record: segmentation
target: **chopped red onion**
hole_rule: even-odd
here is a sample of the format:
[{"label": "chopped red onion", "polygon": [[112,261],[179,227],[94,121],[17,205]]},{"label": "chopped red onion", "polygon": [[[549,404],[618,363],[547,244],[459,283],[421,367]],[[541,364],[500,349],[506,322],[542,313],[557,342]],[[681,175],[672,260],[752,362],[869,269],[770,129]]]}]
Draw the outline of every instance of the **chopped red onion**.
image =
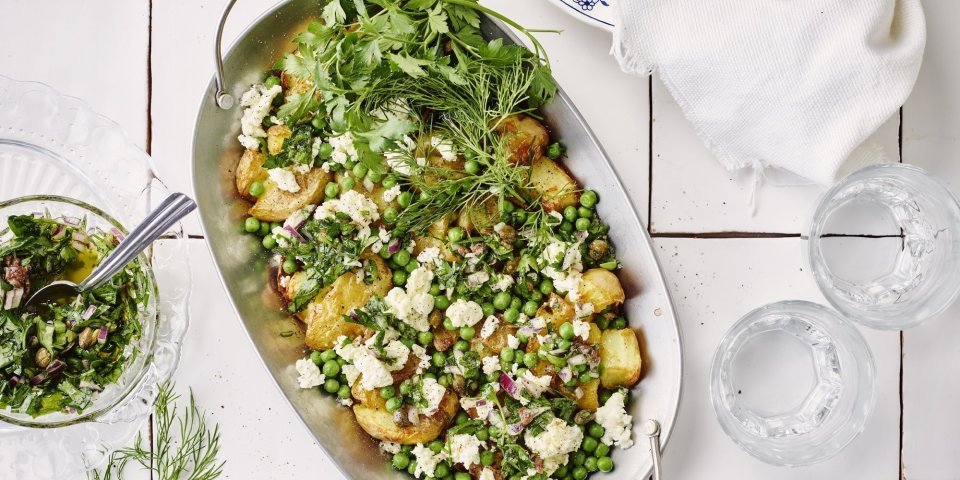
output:
[{"label": "chopped red onion", "polygon": [[66,365],[62,360],[56,359],[48,365],[45,371],[48,375],[54,375],[60,372]]},{"label": "chopped red onion", "polygon": [[66,216],[61,219],[63,223],[73,226],[76,226],[80,224],[80,219],[75,217],[66,217]]},{"label": "chopped red onion", "polygon": [[96,311],[96,307],[94,305],[90,305],[86,309],[81,316],[83,320],[89,320],[92,316],[95,311]]},{"label": "chopped red onion", "polygon": [[391,255],[396,253],[399,252],[400,248],[401,248],[399,239],[393,239],[388,246],[388,251]]},{"label": "chopped red onion", "polygon": [[519,388],[517,384],[505,373],[501,373],[499,380],[499,383],[508,394],[515,398],[519,392]]},{"label": "chopped red onion", "polygon": [[520,423],[508,424],[506,430],[509,435],[514,436],[519,435],[522,431],[524,427]]},{"label": "chopped red onion", "polygon": [[107,326],[105,325],[100,328],[97,339],[98,343],[102,344],[106,342],[108,334],[109,331]]},{"label": "chopped red onion", "polygon": [[110,230],[118,241],[123,241],[125,237],[124,236],[121,231],[114,227],[110,227],[112,228]]},{"label": "chopped red onion", "polygon": [[287,232],[294,238],[298,240],[300,242],[305,244],[306,240],[296,229],[289,226],[286,226],[282,229]]},{"label": "chopped red onion", "polygon": [[14,288],[7,292],[4,299],[4,310],[10,310],[19,307],[23,297],[24,293],[24,288]]},{"label": "chopped red onion", "polygon": [[570,381],[572,378],[572,371],[568,368],[562,368],[558,373],[558,378],[565,383]]},{"label": "chopped red onion", "polygon": [[520,328],[517,333],[522,336],[529,338],[536,334],[539,329],[536,328],[532,325],[528,324],[521,327]]},{"label": "chopped red onion", "polygon": [[419,416],[415,408],[409,408],[407,413],[409,422],[414,426],[418,426],[420,422],[419,421]]},{"label": "chopped red onion", "polygon": [[79,231],[75,231],[72,235],[72,240],[83,243],[87,242],[90,238],[83,232]]},{"label": "chopped red onion", "polygon": [[86,250],[87,250],[87,244],[76,240],[71,240],[71,245],[74,249],[79,251]]},{"label": "chopped red onion", "polygon": [[31,378],[30,383],[31,386],[35,386],[42,382],[45,378],[43,374],[37,374]]},{"label": "chopped red onion", "polygon": [[21,379],[20,377],[16,376],[12,376],[8,381],[8,382],[11,387],[15,387],[16,386],[20,383]]}]

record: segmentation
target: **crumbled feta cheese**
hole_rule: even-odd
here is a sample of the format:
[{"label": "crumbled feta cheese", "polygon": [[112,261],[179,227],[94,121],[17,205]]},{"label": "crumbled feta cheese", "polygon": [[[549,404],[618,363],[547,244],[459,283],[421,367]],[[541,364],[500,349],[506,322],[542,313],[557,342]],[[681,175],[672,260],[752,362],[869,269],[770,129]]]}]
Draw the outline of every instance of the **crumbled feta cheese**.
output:
[{"label": "crumbled feta cheese", "polygon": [[434,308],[434,297],[428,293],[434,274],[428,268],[419,267],[409,274],[405,288],[395,287],[389,291],[384,300],[393,315],[402,321],[418,331],[424,332],[429,330],[430,326],[427,318]]},{"label": "crumbled feta cheese", "polygon": [[514,283],[513,277],[507,274],[495,274],[495,279],[493,285],[490,286],[493,291],[505,291],[511,287]]},{"label": "crumbled feta cheese", "polygon": [[334,349],[338,356],[349,362],[354,362],[360,351],[355,343],[349,341],[348,337],[341,335],[336,340]]},{"label": "crumbled feta cheese", "polygon": [[401,190],[399,185],[396,185],[382,192],[382,197],[383,201],[387,203],[391,202],[397,198],[400,194]]},{"label": "crumbled feta cheese", "polygon": [[444,161],[449,162],[457,161],[458,156],[457,152],[452,142],[435,135],[431,137],[431,145],[437,153],[439,153]]},{"label": "crumbled feta cheese", "polygon": [[478,479],[479,480],[496,480],[496,478],[493,472],[490,468],[485,467],[480,473]]},{"label": "crumbled feta cheese", "polygon": [[526,370],[523,376],[518,379],[518,381],[530,394],[536,398],[540,397],[550,385],[551,378],[549,375],[539,376],[535,375],[531,370]]},{"label": "crumbled feta cheese", "polygon": [[495,331],[499,324],[499,319],[493,315],[489,315],[485,320],[480,332],[480,338],[483,339],[489,338]]},{"label": "crumbled feta cheese", "polygon": [[421,392],[428,405],[419,408],[420,413],[427,415],[432,415],[438,411],[441,402],[446,392],[446,388],[438,383],[435,379],[429,378],[425,378],[422,383],[421,388]]},{"label": "crumbled feta cheese", "polygon": [[411,347],[413,354],[416,355],[419,360],[419,363],[415,374],[421,374],[429,368],[431,364],[431,357],[427,353],[425,348],[417,344],[413,344]]},{"label": "crumbled feta cheese", "polygon": [[433,477],[435,472],[436,466],[441,462],[446,459],[446,453],[442,451],[439,453],[435,453],[423,444],[418,444],[413,448],[412,453],[416,459],[416,467],[413,475],[418,478],[425,477]]},{"label": "crumbled feta cheese", "polygon": [[508,334],[507,340],[507,344],[509,348],[515,349],[519,348],[520,343],[518,338],[512,334]]},{"label": "crumbled feta cheese", "polygon": [[475,288],[479,287],[485,283],[490,279],[490,275],[484,271],[480,271],[469,274],[467,278],[467,283],[470,287]]},{"label": "crumbled feta cheese", "polygon": [[450,318],[452,324],[456,327],[472,326],[479,322],[483,317],[482,307],[478,304],[472,301],[467,301],[459,299],[447,308],[446,313],[447,317]]},{"label": "crumbled feta cheese", "polygon": [[486,419],[494,409],[495,405],[492,401],[485,399],[466,397],[461,397],[460,402],[461,407],[465,412],[472,408],[476,414],[473,418],[480,419]]},{"label": "crumbled feta cheese", "polygon": [[490,375],[499,370],[500,370],[500,364],[499,357],[495,356],[487,356],[482,359],[482,370],[486,375]]},{"label": "crumbled feta cheese", "polygon": [[450,437],[450,457],[452,462],[456,464],[461,464],[468,468],[472,465],[480,463],[479,453],[482,442],[477,437],[467,434],[460,434]]},{"label": "crumbled feta cheese", "polygon": [[399,453],[401,449],[401,445],[399,443],[386,441],[380,443],[380,447],[383,451],[387,453],[394,454]]},{"label": "crumbled feta cheese", "polygon": [[554,287],[559,292],[566,293],[569,300],[573,302],[577,301],[579,297],[579,288],[582,275],[579,271],[571,270],[564,272],[549,266],[543,269],[542,273],[553,280]]},{"label": "crumbled feta cheese", "polygon": [[335,163],[343,164],[357,157],[357,152],[354,143],[353,135],[349,132],[346,132],[338,136],[330,137],[326,141],[334,148],[330,159]]},{"label": "crumbled feta cheese", "polygon": [[380,218],[376,205],[372,200],[353,190],[349,190],[342,193],[340,197],[327,200],[317,208],[314,213],[314,217],[319,220],[330,219],[335,218],[335,213],[342,213],[348,216],[353,223],[360,228],[359,237],[367,237],[370,233],[370,224]]},{"label": "crumbled feta cheese", "polygon": [[278,84],[268,89],[263,84],[256,84],[241,96],[240,106],[245,107],[241,120],[241,135],[237,138],[246,149],[259,149],[259,141],[256,139],[268,136],[262,125],[271,108],[274,98],[283,90]]},{"label": "crumbled feta cheese", "polygon": [[353,400],[349,398],[338,398],[337,401],[339,404],[345,407],[349,407],[353,405]]},{"label": "crumbled feta cheese", "polygon": [[325,380],[325,376],[321,372],[318,366],[308,358],[296,360],[296,369],[299,374],[298,379],[299,387],[302,389],[309,389],[323,384]]},{"label": "crumbled feta cheese", "polygon": [[350,364],[345,364],[341,369],[347,381],[348,386],[352,387],[356,381],[360,374],[359,370],[354,365]]},{"label": "crumbled feta cheese", "polygon": [[360,385],[365,390],[370,390],[387,386],[393,384],[393,378],[387,366],[373,355],[371,351],[366,350],[354,360],[354,364],[360,373]]},{"label": "crumbled feta cheese", "polygon": [[539,435],[533,435],[528,430],[524,435],[524,442],[529,449],[543,460],[544,472],[549,476],[561,465],[565,463],[568,455],[578,449],[583,439],[583,433],[577,426],[568,424],[560,418],[554,418]]},{"label": "crumbled feta cheese", "polygon": [[421,293],[426,293],[430,290],[431,283],[434,277],[434,273],[428,269],[422,267],[418,267],[409,274],[406,286],[408,293],[412,294]]},{"label": "crumbled feta cheese", "polygon": [[568,248],[568,243],[558,240],[554,240],[547,245],[541,253],[540,260],[543,265],[552,265],[561,261]]},{"label": "crumbled feta cheese", "polygon": [[579,303],[575,304],[575,317],[578,319],[589,317],[595,313],[595,308],[593,304],[588,302],[583,303]]},{"label": "crumbled feta cheese", "polygon": [[579,337],[584,341],[588,340],[590,333],[591,329],[589,324],[580,320],[574,320],[572,324],[574,335]]},{"label": "crumbled feta cheese", "polygon": [[[322,139],[318,137],[313,140],[311,147],[311,155],[312,159],[316,159],[319,155],[320,148],[322,144]],[[329,164],[324,161],[325,169],[322,164],[321,167],[325,171],[329,172]]]},{"label": "crumbled feta cheese", "polygon": [[410,349],[400,341],[394,340],[384,346],[384,352],[388,361],[390,362],[386,363],[388,371],[396,371],[402,369],[407,362],[410,353]]},{"label": "crumbled feta cheese", "polygon": [[612,394],[605,404],[596,411],[596,418],[597,423],[604,427],[605,431],[601,441],[608,445],[617,445],[624,449],[630,448],[634,443],[631,437],[632,423],[632,416],[626,413],[625,408],[625,397],[622,391],[617,391]]},{"label": "crumbled feta cheese", "polygon": [[268,170],[268,178],[275,183],[279,189],[291,193],[295,193],[300,191],[300,187],[293,172],[284,168],[273,168]]}]

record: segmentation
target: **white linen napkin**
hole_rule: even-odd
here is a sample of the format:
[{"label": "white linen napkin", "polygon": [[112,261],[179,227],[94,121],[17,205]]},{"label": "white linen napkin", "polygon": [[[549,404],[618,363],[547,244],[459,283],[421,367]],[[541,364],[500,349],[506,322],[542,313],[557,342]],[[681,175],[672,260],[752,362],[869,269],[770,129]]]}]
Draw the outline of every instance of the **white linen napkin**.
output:
[{"label": "white linen napkin", "polygon": [[762,167],[778,167],[815,182],[827,184],[858,166],[883,160],[877,148],[857,148],[903,104],[913,87],[921,62],[926,33],[920,0],[618,0],[620,12],[612,52],[626,72],[646,75],[656,71],[702,139],[727,169],[756,168],[761,179]]}]

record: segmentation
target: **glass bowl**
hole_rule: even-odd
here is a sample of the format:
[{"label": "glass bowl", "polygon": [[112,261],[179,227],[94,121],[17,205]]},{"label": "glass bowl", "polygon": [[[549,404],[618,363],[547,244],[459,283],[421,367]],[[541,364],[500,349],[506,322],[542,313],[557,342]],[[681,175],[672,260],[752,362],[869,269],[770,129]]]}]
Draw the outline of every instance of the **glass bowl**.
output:
[{"label": "glass bowl", "polygon": [[[157,284],[147,257],[142,253],[138,259],[146,276],[149,287],[149,296],[146,304],[139,314],[139,320],[142,328],[140,338],[132,343],[133,350],[125,354],[123,372],[117,381],[104,387],[103,391],[94,396],[92,405],[82,412],[71,413],[55,412],[35,417],[25,413],[14,412],[11,408],[0,409],[0,420],[27,427],[58,427],[93,420],[111,411],[126,400],[140,385],[144,379],[153,356],[153,351],[157,344]],[[108,233],[115,230],[126,236],[127,230],[120,223],[99,209],[78,200],[57,196],[30,196],[0,202],[0,239],[8,235],[7,219],[12,216],[41,214],[46,217],[57,219],[70,218],[84,220],[88,229]]]},{"label": "glass bowl", "polygon": [[[952,304],[960,293],[960,203],[950,190],[939,180],[920,168],[902,164],[883,164],[864,168],[848,175],[825,193],[813,214],[806,246],[806,259],[821,291],[832,306],[851,319],[872,328],[899,330],[914,326],[939,315]],[[833,224],[867,220],[863,217],[871,217],[871,227],[895,234],[899,231],[901,244],[896,251],[871,258],[871,268],[859,268],[852,272],[841,272],[837,264],[832,269],[825,236]],[[863,215],[864,209],[870,209],[874,214]],[[864,247],[878,252],[879,248]]]},{"label": "glass bowl", "polygon": [[[169,189],[158,179],[152,159],[131,141],[120,126],[95,112],[81,100],[63,95],[41,83],[16,81],[0,75],[0,202],[24,196],[54,195],[72,198],[93,206],[120,225],[134,226],[170,194]],[[37,428],[18,425],[0,417],[0,465],[5,466],[1,477],[21,480],[79,478],[86,470],[101,466],[115,449],[129,447],[152,412],[159,385],[173,374],[178,364],[183,337],[188,326],[188,305],[191,283],[189,256],[182,226],[173,227],[147,253],[158,293],[156,300],[157,317],[152,354],[140,379],[115,405],[80,421],[62,422]]]},{"label": "glass bowl", "polygon": [[838,313],[820,305],[804,301],[784,301],[761,307],[747,314],[727,331],[714,356],[710,378],[710,395],[719,423],[727,435],[744,450],[760,460],[779,466],[801,466],[820,462],[838,453],[862,431],[875,403],[875,366],[869,347],[860,333]]}]

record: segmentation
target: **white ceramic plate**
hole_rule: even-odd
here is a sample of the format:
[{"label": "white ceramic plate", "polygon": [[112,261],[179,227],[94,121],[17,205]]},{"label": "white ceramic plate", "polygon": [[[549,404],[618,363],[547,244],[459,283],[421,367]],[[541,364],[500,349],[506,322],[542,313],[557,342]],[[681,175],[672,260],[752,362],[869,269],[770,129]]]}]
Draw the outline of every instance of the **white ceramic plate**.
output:
[{"label": "white ceramic plate", "polygon": [[578,19],[593,26],[612,32],[613,28],[616,23],[614,3],[625,0],[546,0],[550,3]]}]

